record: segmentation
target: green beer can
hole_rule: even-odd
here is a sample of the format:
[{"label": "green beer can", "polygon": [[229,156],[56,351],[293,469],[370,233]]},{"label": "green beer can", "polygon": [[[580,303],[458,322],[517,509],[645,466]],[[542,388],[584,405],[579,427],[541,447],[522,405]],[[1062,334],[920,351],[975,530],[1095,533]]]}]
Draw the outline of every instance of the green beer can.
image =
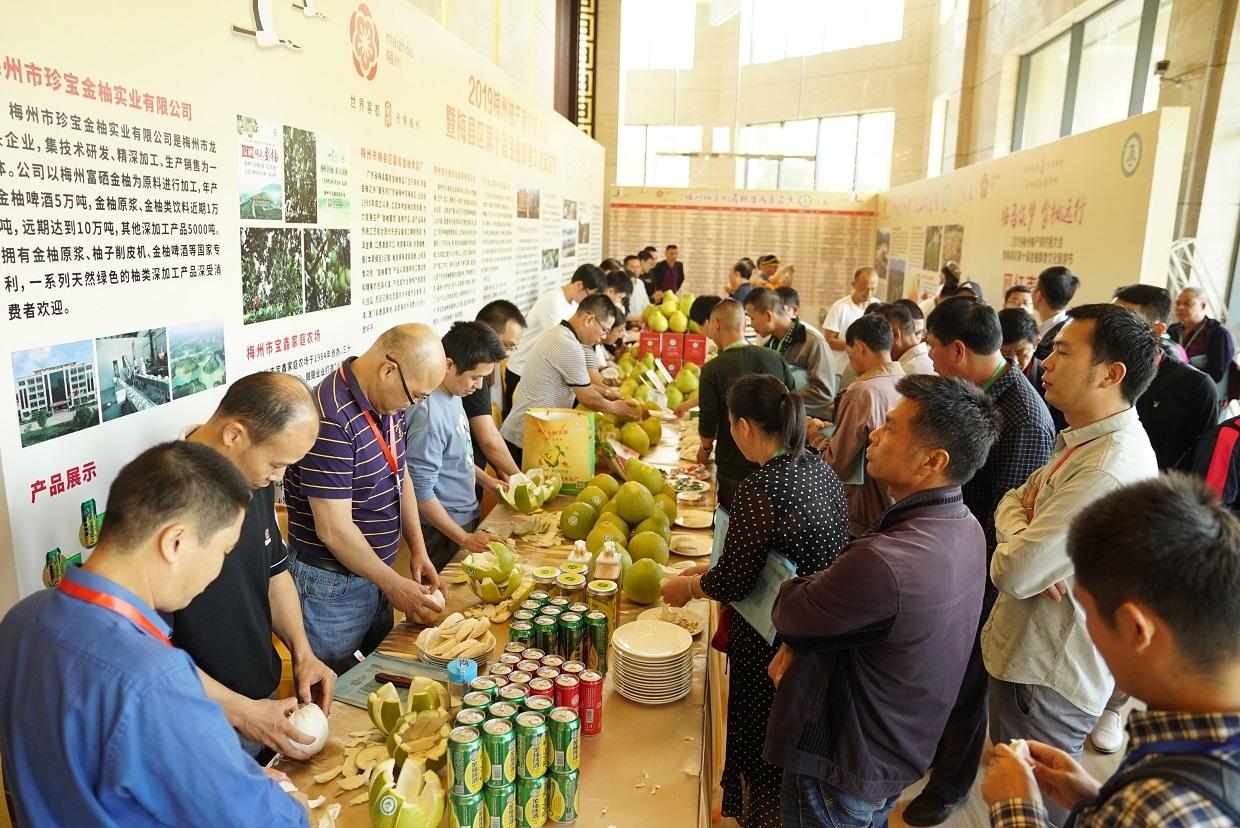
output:
[{"label": "green beer can", "polygon": [[489,784],[485,787],[484,794],[487,822],[487,828],[516,828],[517,822],[517,785],[511,782],[503,785],[493,785]]},{"label": "green beer can", "polygon": [[512,621],[523,621],[532,622],[537,616],[538,612],[527,609],[518,609],[511,614]]},{"label": "green beer can", "polygon": [[536,602],[540,607],[548,603],[551,597],[548,591],[542,590],[535,590],[529,594],[528,601]]},{"label": "green beer can", "polygon": [[580,809],[579,772],[575,770],[565,773],[552,772],[548,775],[549,791],[549,816],[551,821],[557,823],[571,823],[577,820]]},{"label": "green beer can", "polygon": [[506,785],[516,781],[516,735],[512,722],[506,719],[491,719],[485,723],[482,729],[482,741],[485,761],[484,768],[487,786]]},{"label": "green beer can", "polygon": [[559,634],[557,618],[549,616],[540,616],[534,620],[533,634],[535,647],[546,652],[553,653],[559,651]]},{"label": "green beer can", "polygon": [[576,772],[580,766],[581,734],[581,723],[577,712],[571,708],[559,707],[553,709],[547,720],[552,752],[551,769],[558,773]]},{"label": "green beer can", "polygon": [[595,610],[587,613],[584,620],[585,632],[585,656],[583,660],[589,668],[605,674],[607,670],[607,660],[609,633],[609,618],[605,612]]},{"label": "green beer can", "polygon": [[498,701],[490,705],[487,709],[488,714],[491,719],[505,720],[510,722],[514,722],[520,710],[518,706],[506,701]]},{"label": "green beer can", "polygon": [[581,614],[570,612],[565,612],[559,618],[560,655],[566,660],[584,660],[585,653],[584,622]]},{"label": "green beer can", "polygon": [[546,719],[541,713],[525,712],[518,716],[516,724],[517,738],[517,775],[523,779],[532,779],[544,776],[548,770],[550,746]]},{"label": "green beer can", "polygon": [[450,828],[487,828],[486,823],[485,804],[483,792],[479,791],[466,796],[449,795]]},{"label": "green beer can", "polygon": [[482,737],[478,729],[471,727],[457,727],[450,732],[448,740],[449,790],[455,796],[469,796],[477,793],[482,789],[484,781]]},{"label": "green beer can", "polygon": [[456,714],[454,727],[471,727],[480,729],[487,720],[487,715],[484,709],[468,708],[464,708]]},{"label": "green beer can", "polygon": [[522,620],[514,620],[510,627],[509,633],[510,643],[516,642],[528,646],[533,645],[535,638],[534,627],[530,621]]},{"label": "green beer can", "polygon": [[547,776],[531,779],[520,778],[517,784],[517,822],[518,828],[541,828],[547,823],[549,804],[548,800],[549,780]]},{"label": "green beer can", "polygon": [[549,599],[547,603],[552,606],[558,607],[562,610],[565,610],[572,602],[568,599],[561,596],[557,596]]},{"label": "green beer can", "polygon": [[463,707],[467,709],[475,709],[486,710],[493,701],[492,695],[484,692],[477,692],[471,691],[462,698]]}]

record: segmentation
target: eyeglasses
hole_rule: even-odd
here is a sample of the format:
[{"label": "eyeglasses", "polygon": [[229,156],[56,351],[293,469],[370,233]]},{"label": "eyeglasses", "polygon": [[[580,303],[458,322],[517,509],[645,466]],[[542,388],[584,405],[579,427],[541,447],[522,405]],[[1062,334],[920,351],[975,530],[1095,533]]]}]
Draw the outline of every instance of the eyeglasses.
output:
[{"label": "eyeglasses", "polygon": [[430,393],[423,393],[415,395],[411,393],[408,385],[403,375],[399,362],[386,353],[384,358],[393,363],[398,371],[398,375],[405,393],[409,401],[410,406],[416,406],[429,397]]}]

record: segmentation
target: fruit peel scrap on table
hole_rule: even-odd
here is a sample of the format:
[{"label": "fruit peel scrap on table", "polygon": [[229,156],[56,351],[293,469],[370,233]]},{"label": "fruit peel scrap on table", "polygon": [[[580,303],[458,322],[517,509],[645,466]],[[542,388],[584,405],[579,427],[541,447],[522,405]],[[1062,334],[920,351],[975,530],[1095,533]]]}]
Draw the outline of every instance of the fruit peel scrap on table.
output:
[{"label": "fruit peel scrap on table", "polygon": [[562,478],[557,474],[547,472],[540,468],[535,468],[525,472],[511,475],[506,483],[500,485],[496,491],[498,498],[509,508],[517,513],[528,514],[539,511],[545,503],[558,495],[562,485]]},{"label": "fruit peel scrap on table", "polygon": [[516,560],[511,549],[499,542],[493,542],[488,545],[490,551],[481,553],[471,553],[462,560],[462,568],[466,575],[471,591],[485,603],[497,604],[509,598],[521,588],[524,578],[524,569]]}]

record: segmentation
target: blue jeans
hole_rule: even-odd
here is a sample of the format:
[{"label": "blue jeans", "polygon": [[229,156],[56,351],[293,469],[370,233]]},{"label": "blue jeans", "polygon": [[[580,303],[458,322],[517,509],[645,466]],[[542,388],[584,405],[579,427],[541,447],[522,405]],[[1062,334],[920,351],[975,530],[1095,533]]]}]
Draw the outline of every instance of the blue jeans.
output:
[{"label": "blue jeans", "polygon": [[357,663],[352,653],[360,650],[364,656],[372,652],[393,628],[393,612],[388,600],[372,582],[354,574],[337,573],[311,566],[292,557],[289,565],[300,599],[307,637],[315,655],[338,674],[342,674]]},{"label": "blue jeans", "polygon": [[813,777],[784,770],[781,795],[781,817],[784,828],[880,828],[887,827],[887,818],[897,801],[897,796],[877,801],[867,801],[842,792]]}]

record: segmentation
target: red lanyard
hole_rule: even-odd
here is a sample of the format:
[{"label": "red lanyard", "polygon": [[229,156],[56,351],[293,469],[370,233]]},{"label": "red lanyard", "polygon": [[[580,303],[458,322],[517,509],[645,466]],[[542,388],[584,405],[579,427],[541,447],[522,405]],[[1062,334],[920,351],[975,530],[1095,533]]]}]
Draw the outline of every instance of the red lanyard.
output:
[{"label": "red lanyard", "polygon": [[144,615],[130,603],[120,598],[70,581],[63,578],[59,584],[59,591],[72,598],[101,607],[128,619],[157,640],[169,647],[173,646],[170,640]]},{"label": "red lanyard", "polygon": [[1044,487],[1048,484],[1053,476],[1069,458],[1075,450],[1097,438],[1092,438],[1069,448],[1059,459],[1043,478],[1039,483],[1037,492],[1034,498],[1035,506],[1036,501]]},{"label": "red lanyard", "polygon": [[[364,408],[362,412],[379,444],[396,481],[397,490],[399,491],[401,483],[398,464],[392,449],[384,439],[375,421],[368,410]],[[389,438],[391,445],[395,447],[395,420],[389,424]],[[342,365],[339,370],[340,376],[347,383]]]}]

